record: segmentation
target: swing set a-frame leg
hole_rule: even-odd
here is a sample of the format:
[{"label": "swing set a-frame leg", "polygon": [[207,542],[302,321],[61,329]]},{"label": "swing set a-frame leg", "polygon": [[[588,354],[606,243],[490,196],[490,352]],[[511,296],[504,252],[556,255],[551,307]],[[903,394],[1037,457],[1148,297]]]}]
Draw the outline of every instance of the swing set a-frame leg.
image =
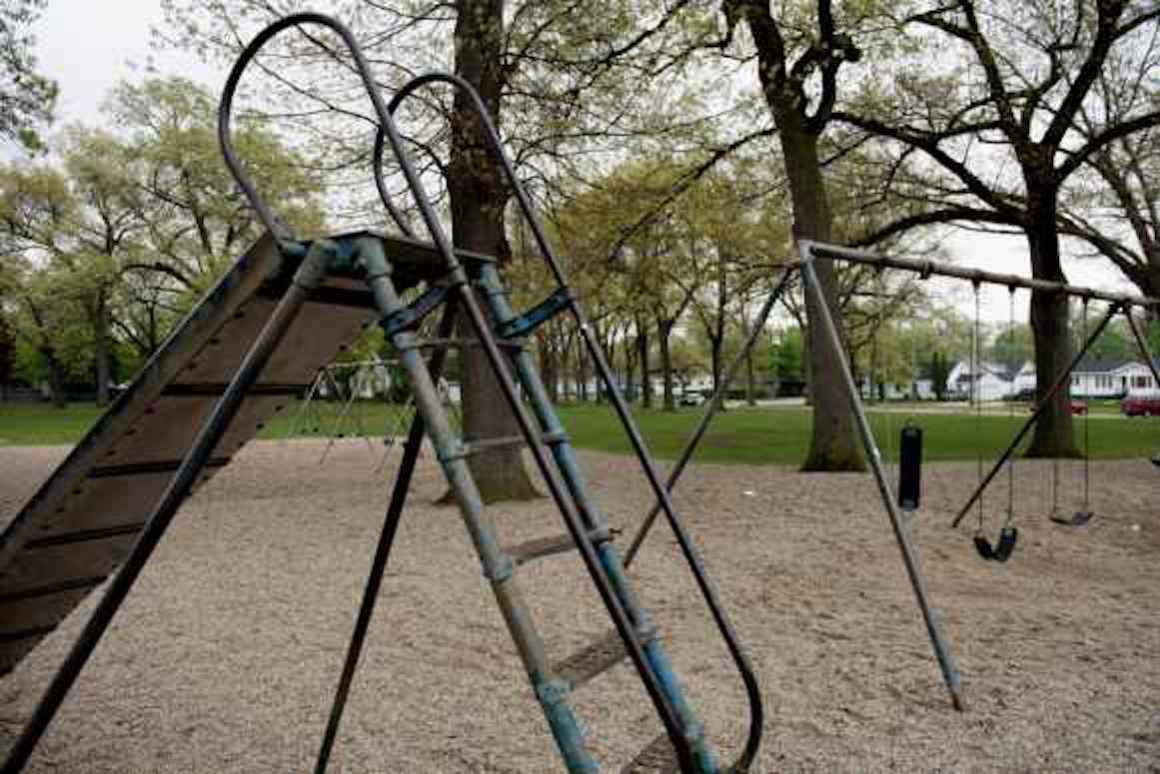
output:
[{"label": "swing set a-frame leg", "polygon": [[965,709],[960,676],[947,641],[931,604],[918,561],[917,553],[897,506],[882,460],[845,354],[837,328],[818,279],[809,243],[804,241],[800,246],[802,260],[801,265],[806,292],[813,294],[820,319],[814,324],[819,325],[840,366],[839,377],[844,384],[859,433],[881,495],[931,642],[954,708],[961,711]]},{"label": "swing set a-frame leg", "polygon": [[[797,269],[796,263],[784,268],[773,289],[767,297],[741,350],[726,370],[723,378],[707,405],[697,426],[687,442],[680,457],[673,467],[665,483],[666,492],[672,492],[721,406],[728,390],[744,362],[759,338],[764,326],[776,303],[786,290]],[[626,568],[632,564],[662,509],[662,505],[658,499],[643,521],[625,553],[624,564]]]}]

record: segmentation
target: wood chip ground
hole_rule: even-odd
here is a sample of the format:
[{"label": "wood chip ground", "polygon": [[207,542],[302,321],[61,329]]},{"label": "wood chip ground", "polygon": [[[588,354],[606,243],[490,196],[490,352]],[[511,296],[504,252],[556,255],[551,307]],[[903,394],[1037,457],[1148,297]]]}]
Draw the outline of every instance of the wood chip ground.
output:
[{"label": "wood chip ground", "polygon": [[[768,712],[758,772],[1160,771],[1160,470],[1141,459],[1092,464],[1093,523],[1080,531],[1048,522],[1049,464],[1019,463],[1016,499],[1022,542],[1008,565],[984,563],[971,547],[972,526],[955,533],[946,525],[975,482],[975,463],[927,465],[923,506],[911,525],[933,599],[941,611],[962,673],[969,709],[960,715],[951,708],[873,481],[865,475],[803,475],[787,468],[693,465],[677,497],[759,673]],[[186,505],[89,664],[29,767],[29,772],[298,772],[311,770],[387,499],[396,457],[376,476],[380,458],[361,441],[344,440],[318,465],[325,441],[256,442]],[[332,772],[545,772],[562,770],[455,509],[433,505],[445,488],[428,452],[418,475],[337,747]],[[742,691],[663,526],[647,542],[637,571],[641,596],[655,614],[692,700],[727,759],[748,724]],[[608,628],[576,557],[567,554],[527,564],[518,571],[554,658],[562,658]],[[660,728],[628,666],[619,666],[581,689],[577,699],[597,753],[611,772],[655,738]],[[91,608],[87,603],[0,685],[0,731],[16,732]],[[616,526],[632,527],[650,505],[646,487],[625,458],[583,453],[591,486]],[[10,519],[65,453],[65,448],[0,448],[0,518]],[[496,509],[507,544],[560,533],[560,524],[547,500]],[[1063,500],[1069,512],[1080,507],[1079,463],[1064,465]],[[1004,479],[986,500],[992,538],[1006,500]]]}]

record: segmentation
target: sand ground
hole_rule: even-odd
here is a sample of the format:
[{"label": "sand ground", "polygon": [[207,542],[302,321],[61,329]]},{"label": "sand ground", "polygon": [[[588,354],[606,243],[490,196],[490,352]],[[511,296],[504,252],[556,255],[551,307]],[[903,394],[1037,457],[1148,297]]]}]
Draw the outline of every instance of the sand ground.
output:
[{"label": "sand ground", "polygon": [[[1047,522],[1049,467],[1020,463],[1016,503],[1023,540],[1008,565],[982,562],[972,550],[970,528],[955,532],[945,526],[976,480],[975,464],[928,465],[923,506],[911,524],[933,600],[941,612],[962,675],[969,711],[952,710],[873,480],[861,475],[803,475],[784,468],[696,465],[686,474],[677,498],[758,672],[766,704],[765,741],[756,771],[1160,771],[1160,472],[1143,459],[1092,464],[1094,521],[1083,530]],[[375,454],[358,441],[340,442],[321,467],[319,441],[256,442],[186,505],[90,662],[28,768],[35,772],[294,772],[311,770],[389,491]],[[542,772],[562,770],[455,509],[433,505],[444,485],[428,453],[420,469],[337,747],[332,772]],[[637,567],[640,594],[659,620],[677,668],[714,740],[728,758],[748,725],[744,695],[664,527],[653,534]],[[541,622],[549,651],[562,656],[608,629],[576,557],[568,554],[525,566],[518,576]],[[578,702],[595,750],[611,772],[660,730],[630,667],[621,666],[579,691]],[[86,605],[0,684],[0,729],[17,730],[84,619]],[[634,526],[650,502],[642,480],[622,457],[582,454],[593,489],[615,525]],[[10,518],[67,449],[0,447],[0,520]],[[495,509],[509,542],[563,531],[547,500]],[[1064,466],[1063,501],[1068,512],[1079,506],[1079,467]],[[1002,485],[987,499],[993,534],[1007,496]]]}]

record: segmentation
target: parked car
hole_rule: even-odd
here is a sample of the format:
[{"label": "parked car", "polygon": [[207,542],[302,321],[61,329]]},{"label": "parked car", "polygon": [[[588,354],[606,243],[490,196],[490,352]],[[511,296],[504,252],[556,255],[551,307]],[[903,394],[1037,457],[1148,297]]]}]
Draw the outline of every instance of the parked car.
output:
[{"label": "parked car", "polygon": [[684,406],[700,406],[707,400],[702,392],[689,391],[681,394],[678,400],[679,405]]},{"label": "parked car", "polygon": [[1130,417],[1135,416],[1160,416],[1160,396],[1130,396],[1124,398],[1121,402],[1120,407],[1123,414]]}]

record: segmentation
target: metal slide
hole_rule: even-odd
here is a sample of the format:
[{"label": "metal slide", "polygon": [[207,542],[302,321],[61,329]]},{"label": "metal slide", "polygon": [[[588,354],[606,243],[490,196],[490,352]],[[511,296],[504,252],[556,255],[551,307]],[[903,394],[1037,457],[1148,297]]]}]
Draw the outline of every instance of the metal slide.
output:
[{"label": "metal slide", "polygon": [[[137,539],[153,507],[169,484],[199,430],[281,297],[300,259],[282,256],[268,235],[243,255],[162,346],[127,391],[105,413],[0,536],[0,674],[6,674],[119,566]],[[197,479],[197,486],[225,466],[267,420],[304,393],[318,368],[328,363],[376,317],[372,296],[362,281],[329,275],[311,294],[256,384],[247,394],[238,414]],[[414,284],[443,264],[436,251],[402,239],[379,237],[396,264],[402,259]]]}]

